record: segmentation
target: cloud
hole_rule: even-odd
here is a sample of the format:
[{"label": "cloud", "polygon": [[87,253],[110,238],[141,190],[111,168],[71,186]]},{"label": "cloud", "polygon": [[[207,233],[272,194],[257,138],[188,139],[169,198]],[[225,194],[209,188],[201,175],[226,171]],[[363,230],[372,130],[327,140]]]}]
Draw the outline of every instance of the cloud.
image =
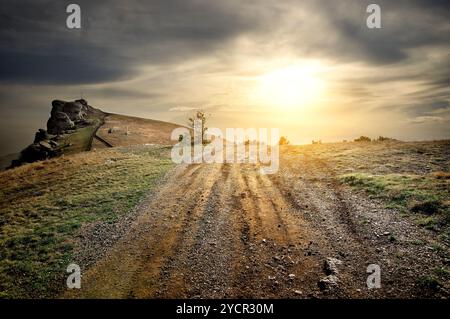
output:
[{"label": "cloud", "polygon": [[419,116],[407,121],[410,123],[417,124],[432,123],[437,122],[441,122],[445,121],[445,119],[441,117],[437,116]]},{"label": "cloud", "polygon": [[70,30],[65,27],[66,16],[64,4],[55,0],[44,3],[29,0],[25,1],[6,1],[2,2],[2,12],[0,16],[0,38],[3,45],[0,51],[1,66],[0,81],[6,83],[59,84],[97,83],[121,80],[138,73],[140,65],[169,63],[209,54],[226,45],[227,41],[257,25],[252,18],[222,2],[180,0],[170,1],[147,1],[129,0],[126,4],[121,1],[104,1],[100,3],[86,0],[78,1],[82,15],[82,30]]},{"label": "cloud", "polygon": [[[244,92],[259,75],[274,68],[282,61],[317,60],[333,69],[329,84],[337,98],[330,101],[322,120],[328,115],[360,113],[381,114],[396,113],[397,118],[410,119],[410,124],[437,121],[436,117],[448,118],[446,114],[450,97],[450,2],[442,0],[377,0],[382,9],[382,30],[369,30],[366,26],[366,7],[372,0],[283,0],[214,1],[206,0],[139,0],[77,1],[82,11],[82,30],[70,30],[65,27],[67,2],[55,0],[3,0],[0,15],[0,128],[11,119],[11,114],[32,126],[42,126],[30,114],[38,108],[47,114],[52,98],[73,99],[83,93],[90,103],[110,111],[169,120],[199,107],[213,111],[233,123],[232,115],[240,112],[242,120],[248,112],[258,112],[259,106],[246,101]],[[442,134],[448,134],[448,128],[440,129]],[[15,129],[11,123],[7,123],[9,130]],[[417,136],[428,132],[417,130]],[[272,118],[262,115],[267,122]],[[386,122],[395,120],[389,117]]]},{"label": "cloud", "polygon": [[200,108],[190,107],[178,106],[180,107],[173,107],[168,110],[172,112],[175,111],[185,112],[190,111],[197,110]]}]

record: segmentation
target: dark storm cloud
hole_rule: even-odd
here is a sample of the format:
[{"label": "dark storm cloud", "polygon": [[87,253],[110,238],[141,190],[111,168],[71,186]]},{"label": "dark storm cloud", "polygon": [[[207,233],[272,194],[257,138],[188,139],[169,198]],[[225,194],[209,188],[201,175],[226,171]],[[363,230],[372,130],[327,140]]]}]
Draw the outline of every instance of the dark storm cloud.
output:
[{"label": "dark storm cloud", "polygon": [[[377,65],[382,65],[400,62],[409,58],[408,49],[444,45],[448,47],[450,40],[450,2],[438,1],[406,1],[400,0],[394,1],[380,0],[376,1],[368,0],[357,1],[353,0],[339,1],[317,0],[309,3],[311,11],[321,13],[327,32],[334,32],[334,37],[328,37],[326,42],[314,43],[315,53],[319,52],[327,56],[336,56],[342,61],[363,61]],[[366,25],[366,20],[369,15],[366,11],[367,6],[372,3],[380,4],[382,15],[382,29],[369,29]]]},{"label": "dark storm cloud", "polygon": [[0,17],[1,61],[0,82],[60,84],[91,83],[113,81],[134,74],[141,64],[173,63],[178,60],[206,54],[225,45],[228,40],[256,26],[256,22],[231,6],[227,6],[218,1],[105,1],[100,2],[86,1],[77,1],[82,10],[82,30],[70,30],[65,28],[65,5],[60,1],[7,1],[2,4],[2,12]]},{"label": "dark storm cloud", "polygon": [[[300,55],[322,55],[338,61],[360,61],[380,65],[400,62],[409,58],[408,49],[450,43],[449,10],[450,6],[447,1],[376,1],[383,9],[383,29],[370,31],[365,24],[367,14],[365,10],[370,1],[347,0],[343,1],[204,1],[192,0],[158,1],[76,1],[82,8],[82,30],[68,30],[65,26],[65,3],[60,1],[16,1],[8,0],[2,2],[2,12],[0,16],[1,62],[0,81],[18,83],[41,83],[64,84],[108,82],[132,76],[138,72],[140,66],[148,64],[174,63],[178,61],[210,54],[225,54],[231,50],[228,43],[245,33],[260,43],[275,42],[288,19],[291,8],[304,7],[323,25],[308,24],[298,20],[302,28],[281,34]],[[321,26],[327,26],[329,36],[321,37]]]}]

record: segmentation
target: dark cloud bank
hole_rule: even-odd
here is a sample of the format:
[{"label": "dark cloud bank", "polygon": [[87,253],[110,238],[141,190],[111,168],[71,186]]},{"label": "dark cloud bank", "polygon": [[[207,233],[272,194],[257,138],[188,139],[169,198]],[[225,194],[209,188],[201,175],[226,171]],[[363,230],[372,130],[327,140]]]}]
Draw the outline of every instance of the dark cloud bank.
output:
[{"label": "dark cloud bank", "polygon": [[[208,0],[142,1],[76,1],[82,8],[82,30],[68,30],[65,26],[65,2],[46,0],[39,1],[3,0],[0,16],[0,114],[10,113],[10,108],[16,108],[18,113],[28,112],[35,99],[31,96],[17,108],[10,94],[10,86],[27,85],[37,86],[50,85],[57,86],[66,85],[106,83],[132,78],[138,75],[141,67],[146,65],[163,66],[210,55],[227,60],[234,54],[233,41],[244,35],[263,46],[282,39],[292,52],[300,57],[309,57],[329,59],[335,63],[359,62],[372,67],[394,67],[403,66],[414,70],[406,75],[401,73],[397,74],[398,79],[415,77],[428,85],[428,90],[416,93],[417,100],[411,112],[418,115],[448,108],[450,77],[450,1],[403,0],[391,1],[384,0],[370,1],[345,0],[339,1],[320,0],[316,1],[212,1]],[[374,2],[382,6],[383,14],[383,28],[377,32],[372,32],[365,27],[366,6]],[[302,9],[305,15],[295,22],[290,14],[294,9]],[[13,151],[9,141],[1,140],[0,147]],[[366,81],[382,82],[386,80],[381,76]],[[117,96],[120,92],[110,90]],[[127,97],[132,91],[124,92]],[[144,93],[134,92],[138,96]]]}]

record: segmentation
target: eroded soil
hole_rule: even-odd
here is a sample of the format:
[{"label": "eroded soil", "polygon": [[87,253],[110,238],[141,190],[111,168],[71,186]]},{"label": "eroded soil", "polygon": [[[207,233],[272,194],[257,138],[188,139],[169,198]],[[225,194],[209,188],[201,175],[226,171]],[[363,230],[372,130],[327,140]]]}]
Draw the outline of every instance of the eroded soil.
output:
[{"label": "eroded soil", "polygon": [[[336,182],[335,173],[329,163],[306,154],[286,154],[282,156],[280,171],[273,175],[261,175],[258,167],[251,164],[199,164],[178,166],[167,178],[166,182],[137,207],[135,216],[125,232],[109,250],[91,265],[79,265],[83,268],[82,288],[63,295],[72,298],[379,298],[448,297],[448,282],[437,288],[422,286],[417,280],[436,269],[448,266],[448,249],[436,250],[430,246],[434,240],[433,234],[412,224],[408,219],[361,194],[353,192]],[[319,282],[329,274],[323,269],[326,258],[339,259],[336,285],[319,287]],[[381,289],[367,289],[367,267],[372,263],[381,267]],[[418,240],[429,244],[417,245]]]}]

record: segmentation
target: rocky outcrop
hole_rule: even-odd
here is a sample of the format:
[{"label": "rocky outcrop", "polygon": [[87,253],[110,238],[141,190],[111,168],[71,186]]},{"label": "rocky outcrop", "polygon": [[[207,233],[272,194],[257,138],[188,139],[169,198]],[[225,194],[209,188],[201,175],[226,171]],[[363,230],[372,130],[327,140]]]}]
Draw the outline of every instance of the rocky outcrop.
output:
[{"label": "rocky outcrop", "polygon": [[55,99],[52,103],[52,108],[49,119],[47,123],[47,130],[39,129],[35,136],[33,143],[22,151],[19,159],[13,161],[11,167],[19,166],[24,163],[29,163],[61,155],[64,151],[64,149],[70,146],[66,141],[65,135],[74,133],[78,129],[90,125],[94,125],[88,118],[89,114],[96,114],[98,119],[99,114],[104,115],[104,113],[89,106],[86,100],[82,99],[69,102]]},{"label": "rocky outcrop", "polygon": [[60,112],[55,112],[51,115],[53,116],[48,120],[47,125],[47,129],[50,134],[60,135],[68,132],[74,129],[75,129],[75,124],[69,117],[66,113]]},{"label": "rocky outcrop", "polygon": [[47,131],[51,134],[60,135],[72,130],[81,125],[86,124],[85,118],[89,110],[89,106],[85,100],[82,99],[71,102],[67,102],[59,100],[53,100],[52,105],[51,116],[47,123]]}]

